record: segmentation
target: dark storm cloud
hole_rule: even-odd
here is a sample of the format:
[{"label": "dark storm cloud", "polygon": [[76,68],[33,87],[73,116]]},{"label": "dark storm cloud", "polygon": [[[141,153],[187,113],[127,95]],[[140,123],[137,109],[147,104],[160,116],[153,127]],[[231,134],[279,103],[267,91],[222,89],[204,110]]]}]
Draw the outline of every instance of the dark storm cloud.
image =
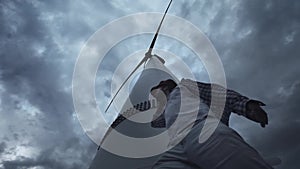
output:
[{"label": "dark storm cloud", "polygon": [[281,168],[285,168],[294,169],[299,168],[299,162],[296,158],[300,151],[299,143],[300,141],[299,130],[300,132],[300,125],[299,110],[298,106],[300,99],[300,81],[294,85],[288,87],[286,93],[291,92],[291,94],[286,96],[281,94],[285,94],[283,93],[275,95],[274,97],[281,100],[279,103],[280,106],[276,106],[276,109],[272,109],[275,111],[270,111],[272,119],[267,135],[264,136],[264,139],[260,139],[254,134],[252,134],[254,144],[257,145],[258,149],[268,153],[268,155],[278,156],[282,158],[282,164]]},{"label": "dark storm cloud", "polygon": [[[61,76],[60,78],[61,73],[57,67],[59,67],[61,63],[57,62],[57,58],[61,56],[60,52],[46,34],[47,29],[38,19],[38,10],[28,3],[24,3],[20,4],[12,4],[13,8],[18,8],[22,4],[22,8],[11,13],[15,18],[19,18],[19,21],[12,22],[9,18],[2,20],[4,27],[3,35],[14,27],[16,28],[9,38],[7,38],[3,46],[1,46],[1,60],[0,64],[1,70],[1,80],[5,90],[2,100],[5,103],[10,102],[5,99],[10,99],[9,95],[13,94],[28,100],[33,105],[38,107],[46,116],[46,121],[50,121],[54,119],[58,120],[58,127],[65,129],[66,126],[59,126],[60,125],[70,125],[62,122],[72,114],[72,105],[69,97],[71,96],[60,90]],[[34,48],[35,48],[34,44],[44,44],[46,49],[42,55],[38,55]],[[56,116],[62,117],[56,119]],[[4,4],[2,7],[5,8]]]},{"label": "dark storm cloud", "polygon": [[[140,12],[149,11],[149,7],[140,2],[135,6],[126,1],[58,1],[38,2],[1,0],[0,5],[0,85],[4,88],[1,97],[1,117],[9,121],[9,130],[0,132],[4,134],[3,141],[0,145],[0,155],[18,153],[17,149],[9,149],[9,143],[15,141],[18,146],[33,147],[39,149],[36,157],[20,157],[2,162],[5,168],[15,168],[40,166],[46,168],[86,168],[95,152],[95,146],[84,134],[77,121],[73,119],[74,112],[70,93],[64,89],[70,87],[74,63],[81,46],[75,49],[76,43],[87,40],[90,35],[105,23],[131,12]],[[178,16],[186,18],[205,31],[216,47],[224,64],[229,87],[235,89],[248,96],[263,100],[267,105],[266,109],[269,113],[270,123],[266,129],[261,129],[258,125],[251,123],[240,123],[240,119],[234,119],[231,123],[238,123],[237,127],[247,139],[253,145],[266,156],[279,156],[284,162],[278,169],[295,169],[299,167],[298,155],[300,151],[298,144],[300,140],[299,136],[300,124],[298,107],[300,92],[299,80],[300,72],[298,67],[300,62],[299,53],[300,35],[299,31],[300,1],[279,1],[246,0],[237,2],[233,1],[183,1],[185,2],[174,1],[171,12],[180,9]],[[26,115],[20,114],[24,100],[42,112],[31,119],[27,119]],[[104,68],[109,71],[112,65],[117,65],[113,60],[108,59]],[[108,54],[121,56],[122,52],[113,50]],[[27,139],[36,142],[20,145],[22,140]],[[31,132],[32,128],[37,128],[36,134]],[[158,7],[154,5],[156,13]],[[12,133],[12,137],[7,136]]]},{"label": "dark storm cloud", "polygon": [[[121,10],[117,9],[108,1],[65,1],[51,1],[47,2],[31,1],[16,1],[2,0],[0,4],[0,20],[1,24],[0,33],[0,69],[1,117],[6,120],[4,124],[6,128],[0,129],[6,143],[1,143],[1,154],[13,156],[12,160],[0,161],[0,167],[11,168],[25,168],[37,166],[47,168],[87,168],[96,151],[95,145],[87,138],[75,117],[70,90],[73,70],[76,58],[84,41],[102,25],[125,14]],[[35,155],[31,157],[23,157],[21,148]]]},{"label": "dark storm cloud", "polygon": [[[70,41],[81,39],[86,39],[90,30],[81,22],[74,21],[70,24],[65,24],[74,26],[73,33],[67,32],[63,30],[60,35],[51,32],[59,23],[54,22],[51,28],[48,23],[42,19],[42,7],[49,5],[48,9],[52,7],[58,12],[63,12],[68,3],[64,4],[60,1],[50,1],[50,4],[43,4],[26,1],[1,1],[0,8],[0,20],[1,24],[0,35],[1,40],[0,47],[0,83],[3,87],[3,91],[1,95],[2,114],[2,118],[6,118],[10,122],[9,126],[11,126],[9,131],[0,131],[5,135],[9,135],[15,133],[11,138],[6,137],[8,142],[15,143],[19,146],[31,148],[34,145],[38,152],[38,157],[26,158],[17,155],[19,150],[15,149],[6,150],[6,143],[1,143],[0,150],[1,154],[16,154],[16,160],[7,160],[3,162],[4,168],[14,168],[40,166],[47,168],[86,168],[93,155],[94,151],[91,150],[95,147],[84,134],[77,134],[83,132],[79,125],[78,121],[73,119],[73,106],[70,92],[66,92],[64,88],[71,86],[72,71],[75,59],[66,63],[63,58],[74,57],[65,55],[54,37],[64,34],[68,35]],[[37,118],[27,120],[26,115],[20,113],[25,100],[32,106],[39,110],[42,113],[34,116]],[[31,144],[21,144],[23,140],[31,142]],[[59,25],[63,28],[65,25]],[[87,33],[83,31],[88,29]],[[77,53],[79,49],[75,49]],[[64,79],[65,76],[69,78]]]},{"label": "dark storm cloud", "polygon": [[[201,22],[217,9],[217,13],[209,22],[209,29],[206,33],[212,41],[220,55],[224,65],[228,86],[252,98],[263,100],[267,105],[266,109],[269,114],[270,123],[266,129],[262,129],[253,123],[247,122],[239,117],[233,119],[230,123],[234,126],[245,136],[250,143],[266,156],[278,156],[283,160],[282,165],[277,168],[284,169],[299,168],[300,164],[296,157],[300,152],[299,144],[300,138],[298,134],[300,130],[300,121],[298,104],[300,100],[299,95],[300,71],[298,67],[300,60],[299,56],[300,52],[299,46],[300,42],[300,1],[283,1],[275,0],[269,1],[251,0],[247,0],[232,4],[228,1],[219,2],[197,1],[192,4],[190,8],[186,9],[186,5],[182,7],[182,15],[194,21],[193,17],[204,17],[196,24],[202,26]],[[211,6],[219,6],[219,8],[214,8]],[[240,123],[241,119],[246,123]]]},{"label": "dark storm cloud", "polygon": [[[89,164],[82,164],[90,160],[90,154],[95,147],[90,145],[90,146],[83,145],[73,138],[69,140],[65,140],[62,146],[63,147],[56,146],[58,147],[53,147],[45,149],[42,150],[42,151],[37,157],[33,158],[19,157],[19,158],[15,160],[5,161],[3,162],[3,166],[8,169],[12,169],[35,167],[42,167],[46,169],[56,169],[60,168],[69,169],[78,169],[87,168]],[[79,153],[78,150],[80,146],[84,146],[86,148],[84,149],[80,149],[80,155],[75,159],[69,155],[67,154],[74,153]],[[60,150],[60,148],[64,150],[66,154],[60,157],[58,156],[57,152],[62,150]],[[73,145],[77,145],[77,149],[76,150]]]},{"label": "dark storm cloud", "polygon": [[[299,2],[296,1],[288,3],[280,1],[246,1],[238,10],[238,15],[239,19],[237,30],[244,30],[250,27],[251,33],[236,43],[231,49],[230,60],[239,60],[238,65],[235,65],[236,68],[243,68],[246,72],[242,71],[239,77],[244,77],[245,82],[248,82],[252,80],[249,76],[256,78],[255,81],[260,83],[263,87],[278,85],[282,85],[285,83],[291,83],[286,81],[291,75],[293,81],[296,74],[300,72],[292,66],[300,61],[299,56],[299,49],[297,48],[300,38],[299,30],[300,26],[299,20],[300,14],[299,10],[300,6]],[[267,82],[263,79],[268,79],[268,82]],[[289,36],[292,40],[288,40]]]},{"label": "dark storm cloud", "polygon": [[7,147],[5,142],[1,142],[3,143],[0,143],[0,155],[5,151],[6,147]]},{"label": "dark storm cloud", "polygon": [[[3,164],[4,167],[10,169],[15,169],[22,168],[27,167],[25,168],[34,167],[41,167],[41,166],[47,169],[58,168],[69,168],[69,166],[66,166],[63,162],[54,160],[52,159],[37,159],[37,160],[25,158],[21,160],[7,161],[6,160]],[[71,168],[79,168],[76,164]]]}]

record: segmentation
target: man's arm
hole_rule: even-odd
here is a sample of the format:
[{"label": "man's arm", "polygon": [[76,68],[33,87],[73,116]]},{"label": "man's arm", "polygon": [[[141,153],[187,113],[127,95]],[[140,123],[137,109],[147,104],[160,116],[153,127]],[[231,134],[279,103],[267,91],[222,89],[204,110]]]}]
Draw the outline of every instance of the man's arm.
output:
[{"label": "man's arm", "polygon": [[[194,89],[199,91],[199,95],[203,100],[206,104],[210,105],[212,96],[215,96],[216,98],[214,105],[218,106],[224,104],[223,102],[222,102],[226,94],[225,109],[226,109],[239,115],[242,115],[249,119],[254,121],[260,123],[263,128],[268,122],[267,114],[266,113],[260,106],[265,106],[262,102],[254,100],[250,100],[250,99],[233,90],[227,89],[220,85],[216,84],[197,82],[197,88],[199,89]],[[196,87],[196,86],[192,84],[196,82],[191,80],[185,79],[183,83],[185,83],[185,85],[190,85],[191,88]]]},{"label": "man's arm", "polygon": [[189,86],[189,88],[195,88],[192,90],[200,92],[199,93],[199,95],[204,102],[210,106],[212,96],[216,97],[214,104],[214,105],[218,106],[224,104],[224,98],[225,100],[225,108],[230,111],[236,113],[240,115],[246,115],[246,105],[247,103],[250,99],[244,96],[243,96],[239,93],[232,90],[227,89],[220,85],[216,84],[206,83],[200,82],[196,82],[196,86],[194,81],[187,79],[186,79],[182,82],[183,84]]}]

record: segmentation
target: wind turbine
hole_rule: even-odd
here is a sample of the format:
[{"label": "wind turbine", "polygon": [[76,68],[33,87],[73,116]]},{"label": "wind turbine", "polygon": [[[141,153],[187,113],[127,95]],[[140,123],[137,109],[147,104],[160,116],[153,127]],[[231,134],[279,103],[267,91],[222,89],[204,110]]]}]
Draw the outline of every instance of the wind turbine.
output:
[{"label": "wind turbine", "polygon": [[[165,60],[158,56],[152,53],[161,28],[164,20],[171,5],[172,0],[170,0],[155,34],[152,40],[148,50],[143,58],[128,76],[121,85],[109,103],[105,111],[106,112],[108,111],[114,100],[123,87],[137,70],[144,64],[143,70],[123,106],[121,112],[108,129],[98,147],[98,151],[89,169],[103,168],[107,168],[111,169],[116,168],[145,168],[145,166],[151,166],[158,157],[157,155],[151,157],[139,158],[132,158],[122,157],[109,152],[102,148],[102,145],[113,140],[112,131],[115,130],[123,134],[131,137],[135,137],[140,138],[154,136],[164,131],[161,129],[157,129],[150,127],[150,123],[138,123],[127,119],[137,114],[142,113],[150,109],[155,110],[157,105],[156,100],[154,99],[149,100],[149,95],[150,89],[161,81],[161,80],[172,79],[177,82],[179,81],[174,74],[164,66]],[[119,144],[114,146],[120,146]]]},{"label": "wind turbine", "polygon": [[[148,50],[145,54],[144,58],[143,58],[135,68],[129,75],[121,85],[114,96],[113,97],[106,109],[105,112],[106,113],[109,108],[116,97],[122,88],[126,83],[129,79],[136,71],[141,65],[146,63],[153,55],[152,56],[152,51],[154,47],[160,30],[165,17],[167,13],[172,2],[172,0],[169,3],[167,8],[159,25],[154,37]],[[158,56],[156,56],[162,63],[166,62],[161,58]]]}]

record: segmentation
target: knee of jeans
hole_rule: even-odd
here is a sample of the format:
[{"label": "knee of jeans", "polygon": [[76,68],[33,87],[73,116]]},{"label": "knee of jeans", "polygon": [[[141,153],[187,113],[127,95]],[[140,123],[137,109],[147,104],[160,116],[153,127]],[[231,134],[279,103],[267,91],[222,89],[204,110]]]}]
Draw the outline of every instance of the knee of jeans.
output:
[{"label": "knee of jeans", "polygon": [[233,129],[221,123],[220,123],[217,128],[216,127],[215,133],[221,135],[225,135],[236,136],[241,137],[238,132],[237,132]]}]

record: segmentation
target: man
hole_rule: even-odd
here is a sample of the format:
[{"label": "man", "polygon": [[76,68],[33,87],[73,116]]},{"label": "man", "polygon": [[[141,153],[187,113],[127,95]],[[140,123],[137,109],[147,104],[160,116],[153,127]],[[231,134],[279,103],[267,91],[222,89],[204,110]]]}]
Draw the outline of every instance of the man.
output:
[{"label": "man", "polygon": [[[210,84],[184,79],[177,85],[174,81],[169,79],[161,82],[156,86],[151,89],[151,94],[158,100],[158,106],[157,113],[153,116],[152,127],[167,127],[170,140],[170,146],[173,147],[162,155],[153,167],[155,169],[165,169],[167,168],[174,169],[178,168],[191,169],[271,169],[272,167],[264,161],[257,151],[250,146],[242,139],[240,135],[228,126],[229,117],[231,112],[236,113],[256,122],[260,123],[263,128],[268,124],[267,113],[259,106],[264,106],[264,103],[256,100],[252,100],[232,90],[228,90],[221,86],[214,84]],[[215,130],[211,136],[204,142],[199,142],[199,136],[201,131],[205,133],[207,131],[202,131],[205,125],[212,127],[216,126]],[[218,114],[220,107],[224,107],[220,121],[222,123],[216,123],[218,120]],[[216,112],[216,116],[209,114],[209,107],[212,112]],[[212,96],[216,97],[213,104],[211,104]],[[204,122],[208,119],[213,119],[206,123]]]}]

